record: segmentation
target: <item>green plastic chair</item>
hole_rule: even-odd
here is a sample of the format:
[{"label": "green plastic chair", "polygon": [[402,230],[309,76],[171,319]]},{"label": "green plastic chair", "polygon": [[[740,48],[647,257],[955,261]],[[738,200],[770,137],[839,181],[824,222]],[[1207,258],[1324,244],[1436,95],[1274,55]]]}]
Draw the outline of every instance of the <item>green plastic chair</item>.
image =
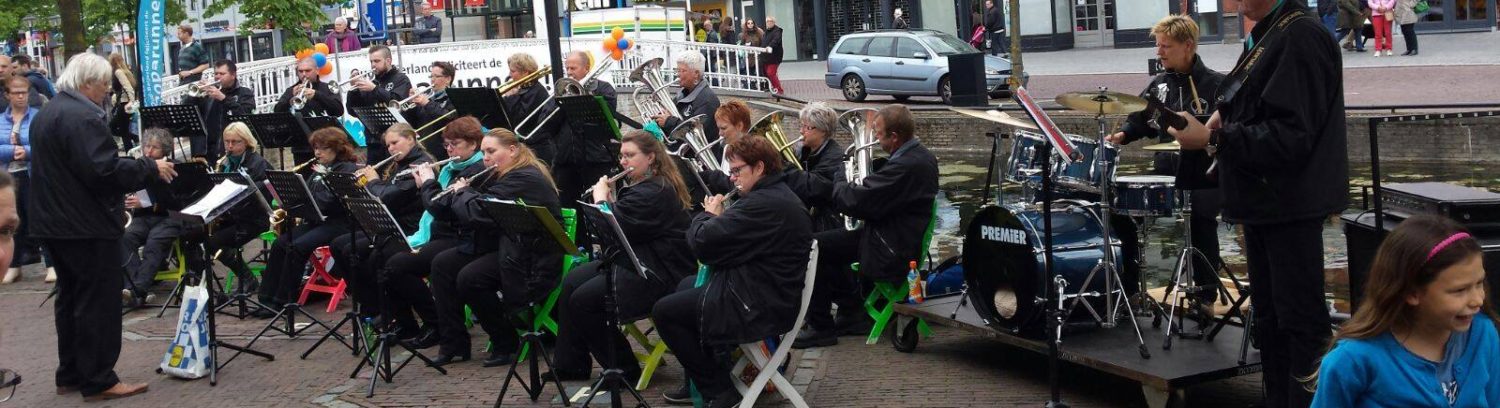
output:
[{"label": "green plastic chair", "polygon": [[[269,249],[276,239],[278,235],[273,231],[267,231],[262,233],[259,237],[263,242],[263,248],[262,253],[251,259],[246,262],[253,276],[258,279],[262,276],[262,272],[267,266],[266,256],[269,254]],[[224,282],[224,293],[233,293],[233,288],[237,279],[235,274],[231,273],[227,273]],[[243,251],[242,247],[236,251]]]},{"label": "green plastic chair", "polygon": [[186,272],[187,266],[184,253],[181,248],[181,240],[174,240],[173,245],[173,255],[170,259],[174,261],[173,264],[168,265],[168,269],[157,272],[154,276],[154,281],[180,281],[182,277]]},{"label": "green plastic chair", "polygon": [[[586,257],[564,254],[562,269],[558,284],[541,304],[534,306],[531,311],[531,331],[538,332],[546,331],[556,335],[558,331],[558,324],[553,317],[552,313],[561,294],[561,283],[567,276],[573,267],[586,261]],[[576,241],[576,227],[577,219],[576,210],[564,207],[561,211],[563,218],[563,227],[570,241]],[[518,361],[526,359],[529,355],[529,344],[524,344],[518,355]],[[525,332],[528,330],[518,330],[518,332]]]},{"label": "green plastic chair", "polygon": [[[872,345],[878,343],[879,338],[894,315],[894,304],[904,302],[909,293],[909,286],[904,278],[898,282],[874,282],[874,290],[865,298],[864,305],[865,310],[874,321],[872,329],[867,338],[866,343]],[[937,222],[938,201],[934,200],[929,224],[924,234],[918,254],[917,265],[919,271],[924,271],[928,267],[930,255],[928,252]],[[933,332],[925,320],[918,318],[916,322],[919,333],[923,337],[931,337]],[[851,264],[852,270],[859,271],[859,262]],[[885,304],[877,309],[876,304],[883,300]]]}]

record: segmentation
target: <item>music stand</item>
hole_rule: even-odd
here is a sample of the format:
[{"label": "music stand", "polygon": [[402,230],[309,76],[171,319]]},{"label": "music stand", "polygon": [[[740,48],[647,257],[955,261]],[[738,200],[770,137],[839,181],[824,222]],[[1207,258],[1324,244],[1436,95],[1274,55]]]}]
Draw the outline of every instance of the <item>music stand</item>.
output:
[{"label": "music stand", "polygon": [[[189,203],[197,200],[207,193],[210,186],[210,181],[207,176],[207,165],[196,161],[174,164],[179,176],[166,184],[151,182],[146,189],[153,200],[157,200],[153,204],[169,211],[169,219],[171,211],[179,211],[186,207],[183,203]],[[163,317],[167,308],[180,307],[181,303],[180,297],[187,281],[179,278],[173,289],[161,304],[140,305],[140,307],[160,307],[158,318]],[[178,239],[185,242],[193,239],[189,225],[185,225]],[[128,275],[126,281],[133,291],[138,289]],[[172,299],[178,300],[177,305],[173,304]],[[130,308],[127,312],[138,308]]]},{"label": "music stand", "polygon": [[460,88],[448,87],[447,92],[451,103],[456,111],[455,117],[472,116],[479,120],[484,127],[492,129],[497,128],[510,128],[512,121],[504,111],[501,95],[491,88]]},{"label": "music stand", "polygon": [[391,126],[398,123],[407,123],[406,119],[398,113],[394,112],[394,108],[388,108],[383,104],[374,106],[350,108],[353,115],[363,124],[366,142],[366,146],[375,145],[383,145],[383,140],[380,139],[386,130]]},{"label": "music stand", "polygon": [[[305,359],[330,337],[334,336],[345,324],[352,324],[353,328],[352,333],[354,337],[351,342],[345,343],[341,341],[355,355],[360,354],[361,350],[369,350],[367,340],[363,334],[367,332],[367,324],[359,317],[360,307],[360,302],[356,301],[354,307],[349,311],[345,313],[344,318],[334,324],[333,328],[323,336],[301,355],[301,359]],[[323,175],[323,181],[347,208],[350,199],[358,197],[370,197],[368,190],[358,183],[358,178],[354,174],[332,172]],[[347,234],[351,247],[357,244],[355,237],[356,232],[364,232],[367,238],[371,237],[371,229],[351,228]],[[354,259],[344,260],[351,265],[360,265],[358,248],[352,248],[351,255]],[[347,283],[353,280],[353,275],[342,277]]]},{"label": "music stand", "polygon": [[[211,182],[216,185],[225,181],[229,181],[249,187],[250,196],[245,199],[254,201],[251,203],[241,203],[231,208],[236,208],[242,205],[258,205],[262,210],[265,217],[273,213],[269,203],[261,192],[260,188],[243,168],[236,172],[230,173],[211,173],[207,175]],[[265,305],[261,304],[247,293],[234,293],[228,301],[218,306],[213,312],[218,313],[223,313],[241,320],[250,315],[252,309],[248,306],[253,306],[259,309],[268,309]],[[232,306],[236,306],[239,312],[231,314],[224,310]],[[204,264],[211,266],[213,257],[209,257]]]},{"label": "music stand", "polygon": [[[243,115],[233,115],[228,118],[232,122],[245,122],[251,129],[253,134],[265,148],[291,149],[295,157],[298,152],[305,154],[310,153],[311,149],[308,140],[309,132],[295,115],[285,112]],[[278,160],[283,156],[278,154]]]},{"label": "music stand", "polygon": [[575,134],[585,136],[583,140],[616,139],[621,139],[619,124],[612,111],[604,100],[602,96],[592,95],[576,95],[555,98],[558,106],[565,114],[565,118],[572,126]]},{"label": "music stand", "polygon": [[[645,278],[649,272],[639,260],[629,243],[627,238],[607,204],[594,205],[578,200],[578,211],[583,215],[580,219],[599,252],[596,258],[600,261],[599,270],[604,272],[605,285],[608,289],[604,292],[603,305],[606,317],[606,326],[608,330],[617,330],[621,323],[616,304],[617,290],[614,279],[614,267],[621,253],[625,254],[635,272]],[[601,376],[592,386],[589,397],[581,405],[586,408],[604,387],[612,385],[610,393],[610,402],[613,407],[622,406],[623,401],[618,390],[622,389],[627,390],[639,402],[638,406],[647,407],[647,403],[624,376],[623,370],[616,368],[604,370]],[[611,355],[600,361],[615,361],[615,356]],[[616,348],[612,345],[606,349],[610,354]],[[613,335],[607,339],[615,339]]]},{"label": "music stand", "polygon": [[[287,171],[267,171],[267,180],[270,184],[272,194],[289,218],[297,218],[321,221],[327,219],[318,207],[306,183],[300,175]],[[296,337],[315,324],[333,332],[331,327],[302,309],[297,302],[289,302],[269,320],[265,327],[256,334],[248,344],[252,345],[269,331],[274,330],[292,338]],[[296,329],[295,318],[299,313],[312,323],[300,329]],[[287,236],[278,239],[295,240],[295,228],[289,228]],[[284,317],[285,327],[275,327]],[[333,335],[342,342],[343,338],[340,334]],[[296,273],[289,271],[284,271],[284,273]]]},{"label": "music stand", "polygon": [[[210,386],[217,385],[217,373],[240,355],[246,353],[261,357],[269,361],[274,361],[274,355],[253,349],[253,343],[242,346],[231,344],[217,338],[216,325],[216,291],[219,286],[211,267],[201,269],[200,281],[209,292],[204,309],[207,315],[208,327],[208,337],[207,341],[209,349]],[[229,199],[211,205],[202,201],[211,197],[205,197],[184,208],[192,213],[173,212],[171,218],[183,220],[184,230],[195,229],[202,232],[202,236],[207,237],[207,226],[248,197],[250,193],[242,191]],[[217,351],[220,347],[236,350],[235,354],[220,364]],[[206,251],[200,248],[199,253],[204,257],[202,265],[210,265]],[[255,191],[254,185],[249,185],[246,191]],[[201,208],[208,208],[206,212],[196,210]],[[198,241],[195,245],[201,245],[203,241]]]},{"label": "music stand", "polygon": [[[498,224],[504,226],[504,233],[521,242],[521,237],[544,235],[553,238],[537,241],[541,247],[526,248],[526,252],[550,255],[556,248],[569,255],[577,255],[578,251],[555,218],[547,208],[527,205],[523,202],[491,199],[480,199],[477,204]],[[543,391],[547,382],[555,384],[563,404],[568,407],[567,397],[560,379],[555,376],[549,380],[541,380],[538,356],[547,363],[548,368],[556,370],[538,331],[530,330],[520,335],[521,347],[530,347],[537,352],[529,360],[529,382],[517,373],[520,359],[513,360],[504,383],[494,405],[500,406],[512,381],[519,382],[522,389],[526,391],[532,402],[536,402]]]},{"label": "music stand", "polygon": [[[139,109],[141,117],[141,129],[148,129],[157,127],[169,130],[175,138],[186,137],[193,141],[190,147],[194,156],[203,156],[207,151],[207,135],[201,113],[196,105],[164,105],[145,107]],[[200,142],[206,144],[200,146]]]}]

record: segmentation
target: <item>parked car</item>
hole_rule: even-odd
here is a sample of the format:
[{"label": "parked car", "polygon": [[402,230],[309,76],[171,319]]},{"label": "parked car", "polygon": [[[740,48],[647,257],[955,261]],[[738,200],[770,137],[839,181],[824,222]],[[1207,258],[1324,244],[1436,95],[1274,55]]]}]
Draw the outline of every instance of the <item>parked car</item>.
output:
[{"label": "parked car", "polygon": [[[858,102],[872,94],[889,95],[903,101],[914,95],[927,96],[940,96],[945,103],[951,102],[952,88],[949,78],[948,55],[964,53],[981,53],[978,49],[950,34],[931,30],[876,30],[845,35],[836,43],[827,60],[825,82],[828,87],[841,89],[846,100]],[[992,98],[1006,97],[1009,93],[1010,61],[998,56],[984,55],[987,94]],[[1022,84],[1027,79],[1023,73]]]}]

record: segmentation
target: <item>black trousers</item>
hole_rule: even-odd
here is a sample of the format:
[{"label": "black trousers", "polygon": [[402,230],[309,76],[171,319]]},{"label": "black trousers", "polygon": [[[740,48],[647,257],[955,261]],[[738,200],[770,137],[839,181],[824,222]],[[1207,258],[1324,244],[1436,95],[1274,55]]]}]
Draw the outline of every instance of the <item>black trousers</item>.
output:
[{"label": "black trousers", "polygon": [[[28,264],[39,255],[47,266],[52,266],[50,256],[41,250],[40,242],[30,237],[28,222],[22,222],[15,233],[13,257],[9,267],[18,268]],[[16,204],[18,215],[22,220],[28,219],[29,212],[27,203],[30,185],[29,170],[11,173],[15,181],[16,190]]]},{"label": "black trousers", "polygon": [[379,287],[388,259],[405,248],[404,242],[396,242],[392,239],[382,239],[378,248],[374,248],[374,243],[362,232],[355,232],[352,236],[347,233],[334,238],[329,248],[336,261],[330,273],[334,276],[343,279],[347,282],[350,293],[360,306],[360,315],[365,316],[376,316],[382,313]]},{"label": "black trousers", "polygon": [[990,55],[1009,54],[1010,50],[1009,51],[1008,37],[1005,32],[1000,32],[996,33],[986,33],[991,37],[990,51]]},{"label": "black trousers", "polygon": [[600,177],[609,176],[609,171],[613,165],[608,164],[571,163],[554,166],[553,171],[562,201],[563,207],[577,208],[576,202],[583,192],[596,183]]},{"label": "black trousers", "polygon": [[493,251],[482,254],[467,254],[460,248],[452,248],[439,253],[434,260],[429,282],[432,288],[438,312],[439,331],[442,338],[440,353],[449,355],[467,353],[471,347],[469,335],[464,325],[464,305],[469,305],[479,325],[489,334],[493,352],[499,354],[514,353],[517,348],[518,338],[515,328],[497,293],[501,288],[502,271],[499,265],[499,251]]},{"label": "black trousers", "polygon": [[422,324],[438,327],[439,319],[433,295],[426,280],[432,270],[433,262],[437,255],[462,243],[456,239],[440,239],[427,242],[417,253],[400,251],[389,258],[386,262],[387,271],[382,277],[386,280],[384,285],[390,310],[398,326],[408,329],[417,325],[413,313],[422,320]]},{"label": "black trousers", "polygon": [[[592,367],[589,358],[590,354],[605,369],[619,368],[629,372],[639,372],[640,368],[624,335],[618,328],[606,326],[608,315],[603,300],[608,288],[598,260],[574,268],[563,282],[557,307],[559,327],[558,339],[554,349],[554,362],[560,370],[574,372],[588,372]],[[621,297],[616,296],[619,321],[623,323],[649,314],[662,291],[656,296],[649,296],[645,302],[621,302]]]},{"label": "black trousers", "polygon": [[305,265],[313,251],[318,247],[326,245],[339,236],[347,233],[349,227],[346,220],[334,220],[315,225],[305,224],[293,228],[290,234],[278,238],[272,246],[267,267],[263,272],[262,281],[259,292],[259,299],[261,303],[271,307],[276,307],[295,302],[304,276]]},{"label": "black trousers", "polygon": [[728,362],[726,353],[721,352],[728,348],[706,344],[701,332],[700,319],[704,318],[700,305],[704,292],[703,288],[692,287],[694,276],[683,279],[678,291],[662,298],[655,304],[652,314],[659,335],[683,366],[688,378],[694,383],[701,394],[712,397],[732,389],[730,371],[732,367]]},{"label": "black trousers", "polygon": [[1402,24],[1400,27],[1405,43],[1406,50],[1409,51],[1418,50],[1418,42],[1417,35],[1415,31],[1415,23],[1410,24]]},{"label": "black trousers", "polygon": [[181,222],[171,219],[165,214],[147,214],[143,213],[133,217],[132,221],[125,231],[120,243],[122,252],[128,255],[125,268],[130,277],[130,287],[137,297],[143,297],[154,286],[156,273],[161,270],[167,257],[171,255],[173,242],[182,235]]},{"label": "black trousers", "polygon": [[[216,260],[228,268],[242,284],[256,280],[244,259],[242,251],[243,247],[259,237],[259,235],[269,229],[269,223],[247,223],[231,221],[222,223],[216,227],[205,243],[206,250],[211,254],[217,254]],[[195,269],[201,269],[208,265],[197,265],[202,257],[189,256],[190,263],[195,264]]]},{"label": "black trousers", "polygon": [[1254,312],[1253,331],[1261,350],[1265,399],[1267,407],[1305,407],[1310,404],[1312,395],[1295,378],[1311,375],[1331,335],[1329,318],[1324,298],[1324,280],[1322,218],[1316,218],[1273,225],[1245,225],[1243,229],[1252,291],[1251,302]]},{"label": "black trousers", "polygon": [[120,312],[122,305],[120,294],[124,284],[123,256],[118,241],[105,239],[61,240],[49,239],[43,241],[43,246],[56,257],[57,295],[53,302],[59,362],[55,380],[58,387],[77,387],[85,397],[101,393],[119,382],[114,367],[120,355],[122,322]]},{"label": "black trousers", "polygon": [[808,327],[822,330],[833,329],[835,319],[831,313],[833,303],[837,303],[841,314],[848,316],[857,316],[863,312],[861,294],[861,286],[850,268],[851,264],[859,260],[859,243],[863,230],[851,231],[839,228],[813,234],[819,245],[819,252],[814,291],[810,303],[806,319]]}]

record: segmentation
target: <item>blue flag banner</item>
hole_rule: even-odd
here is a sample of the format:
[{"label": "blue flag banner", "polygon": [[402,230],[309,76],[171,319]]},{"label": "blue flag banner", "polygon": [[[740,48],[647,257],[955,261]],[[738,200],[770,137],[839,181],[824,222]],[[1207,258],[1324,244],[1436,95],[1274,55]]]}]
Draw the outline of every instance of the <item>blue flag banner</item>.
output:
[{"label": "blue flag banner", "polygon": [[162,76],[167,70],[165,66],[166,45],[165,14],[165,0],[139,0],[139,5],[137,27],[137,50],[143,87],[142,106],[154,106],[161,105],[161,94],[160,83]]}]

